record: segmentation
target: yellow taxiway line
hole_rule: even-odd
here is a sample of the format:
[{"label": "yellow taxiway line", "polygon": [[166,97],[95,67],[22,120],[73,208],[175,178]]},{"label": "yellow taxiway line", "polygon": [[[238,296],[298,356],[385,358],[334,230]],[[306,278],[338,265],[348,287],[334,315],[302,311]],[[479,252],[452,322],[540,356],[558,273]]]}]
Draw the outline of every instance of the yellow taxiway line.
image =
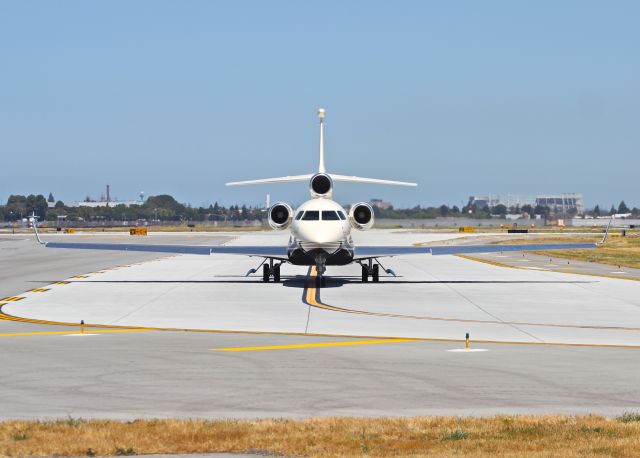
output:
[{"label": "yellow taxiway line", "polygon": [[408,342],[414,341],[417,339],[386,339],[370,340],[348,341],[328,342],[314,343],[268,346],[246,347],[236,347],[216,348],[211,350],[220,351],[234,352],[251,351],[280,350],[285,349],[317,348],[318,347],[334,347],[360,345],[369,345],[393,343]]}]

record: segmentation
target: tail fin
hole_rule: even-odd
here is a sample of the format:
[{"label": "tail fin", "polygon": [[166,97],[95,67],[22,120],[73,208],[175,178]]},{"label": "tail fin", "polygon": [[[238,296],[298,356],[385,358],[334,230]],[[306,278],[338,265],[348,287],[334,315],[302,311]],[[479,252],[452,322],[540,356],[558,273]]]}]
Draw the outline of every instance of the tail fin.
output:
[{"label": "tail fin", "polygon": [[[327,174],[325,164],[324,155],[324,122],[325,112],[324,108],[318,108],[318,115],[320,123],[319,158],[318,173],[326,174],[330,176],[332,180],[336,181],[347,182],[375,184],[407,186],[417,186],[417,183],[387,180],[332,174]],[[301,175],[252,180],[232,182],[225,184],[228,186],[264,184],[292,182],[305,181],[310,180],[315,174],[308,174],[306,175]]]}]

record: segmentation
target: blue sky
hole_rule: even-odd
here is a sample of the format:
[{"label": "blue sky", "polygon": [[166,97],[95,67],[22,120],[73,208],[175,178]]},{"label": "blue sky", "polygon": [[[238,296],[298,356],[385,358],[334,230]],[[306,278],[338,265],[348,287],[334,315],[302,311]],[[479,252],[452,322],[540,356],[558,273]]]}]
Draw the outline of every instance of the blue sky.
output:
[{"label": "blue sky", "polygon": [[327,168],[335,173],[416,181],[418,189],[338,184],[335,197],[343,203],[377,197],[393,201],[397,206],[461,204],[472,194],[583,192],[587,205],[640,204],[640,2],[573,1],[337,2],[162,1],[40,2],[0,2],[0,200],[13,193],[51,193],[66,201],[99,196],[107,182],[119,199],[133,198],[143,189],[147,194],[168,193],[195,205],[213,202],[259,204],[270,191],[272,199],[299,203],[308,196],[305,184],[235,188],[224,187],[225,181],[307,173],[317,168],[317,107],[325,106]]}]

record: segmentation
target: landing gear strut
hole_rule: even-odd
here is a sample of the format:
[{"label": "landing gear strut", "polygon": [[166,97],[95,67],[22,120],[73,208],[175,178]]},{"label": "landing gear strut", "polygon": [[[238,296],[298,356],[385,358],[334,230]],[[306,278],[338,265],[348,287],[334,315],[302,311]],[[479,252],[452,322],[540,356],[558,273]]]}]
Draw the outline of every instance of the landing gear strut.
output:
[{"label": "landing gear strut", "polygon": [[321,254],[316,256],[316,275],[315,279],[316,287],[326,287],[326,279],[324,276],[326,269],[326,256]]},{"label": "landing gear strut", "polygon": [[269,259],[269,264],[263,264],[263,282],[269,282],[271,277],[273,277],[273,281],[277,283],[280,282],[280,267],[282,263],[274,264],[274,259]]}]

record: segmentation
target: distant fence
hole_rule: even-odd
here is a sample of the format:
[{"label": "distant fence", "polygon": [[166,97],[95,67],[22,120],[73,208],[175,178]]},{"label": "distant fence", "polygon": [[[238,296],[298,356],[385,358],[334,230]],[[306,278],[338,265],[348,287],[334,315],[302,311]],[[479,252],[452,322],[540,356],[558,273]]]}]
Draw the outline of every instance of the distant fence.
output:
[{"label": "distant fence", "polygon": [[[120,228],[143,227],[184,227],[185,230],[196,227],[221,228],[259,228],[268,226],[267,221],[258,220],[236,221],[162,221],[157,220],[153,221],[49,221],[43,221],[39,223],[39,227],[54,228]],[[0,228],[24,228],[28,227],[27,221],[19,221],[17,222],[0,222]]]},{"label": "distant fence", "polygon": [[443,217],[431,219],[397,219],[381,218],[375,220],[375,227],[380,228],[436,228],[440,227],[444,228],[459,227],[497,227],[509,225],[513,227],[523,226],[528,227],[532,224],[538,226],[542,226],[546,224],[546,220],[542,219],[534,219],[524,218],[515,220],[511,220],[500,218],[482,219],[464,218]]},{"label": "distant fence", "polygon": [[[608,218],[586,219],[578,218],[574,218],[568,221],[569,225],[573,226],[586,227],[606,227],[609,223],[610,219]],[[617,218],[612,220],[611,227],[626,227],[631,226],[640,227],[640,218],[629,218],[627,219]]]}]

